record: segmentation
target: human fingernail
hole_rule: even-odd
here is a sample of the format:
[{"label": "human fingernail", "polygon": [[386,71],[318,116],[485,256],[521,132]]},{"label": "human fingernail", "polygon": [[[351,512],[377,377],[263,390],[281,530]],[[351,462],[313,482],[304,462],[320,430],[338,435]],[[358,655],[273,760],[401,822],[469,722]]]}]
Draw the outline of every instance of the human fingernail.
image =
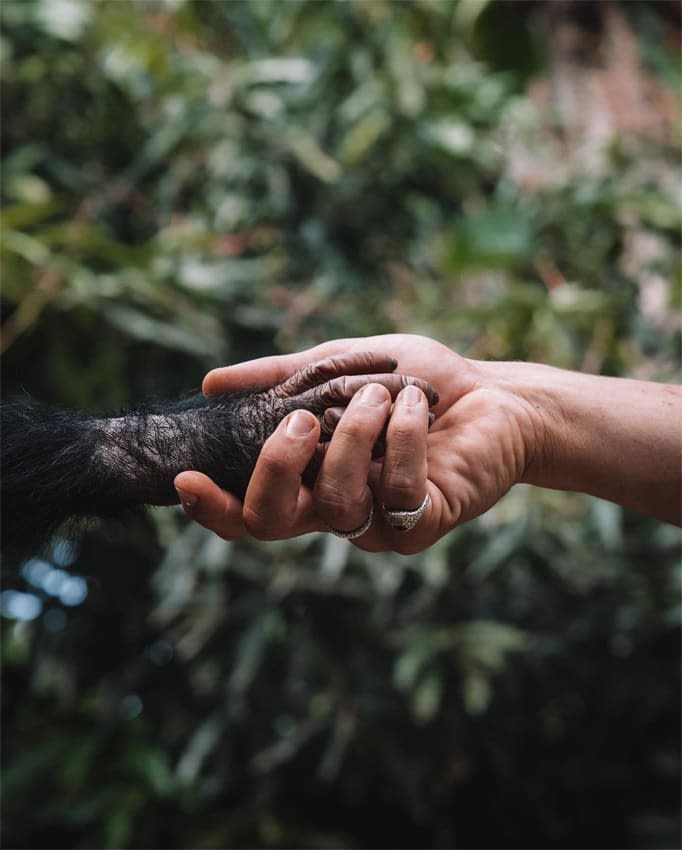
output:
[{"label": "human fingernail", "polygon": [[422,391],[417,387],[413,385],[409,385],[404,388],[400,394],[400,399],[401,403],[410,406],[418,405],[424,397]]},{"label": "human fingernail", "polygon": [[183,507],[187,509],[190,509],[196,506],[200,498],[195,494],[177,487],[175,487]]},{"label": "human fingernail", "polygon": [[386,402],[386,391],[380,384],[370,384],[363,388],[361,395],[361,399],[364,404],[373,405],[377,406]]},{"label": "human fingernail", "polygon": [[291,436],[303,436],[310,433],[314,426],[313,417],[303,411],[296,411],[288,418],[286,429],[287,434]]}]

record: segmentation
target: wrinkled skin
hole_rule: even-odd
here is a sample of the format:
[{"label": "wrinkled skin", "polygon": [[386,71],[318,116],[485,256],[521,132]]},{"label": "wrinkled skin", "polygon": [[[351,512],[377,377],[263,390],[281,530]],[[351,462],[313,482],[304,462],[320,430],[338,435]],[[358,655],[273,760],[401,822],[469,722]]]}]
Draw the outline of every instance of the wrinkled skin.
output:
[{"label": "wrinkled skin", "polygon": [[394,399],[407,384],[417,384],[432,404],[437,402],[437,394],[425,381],[393,373],[397,362],[389,356],[361,352],[327,358],[312,364],[267,390],[224,395],[209,399],[202,396],[112,418],[99,418],[23,402],[9,402],[2,405],[2,547],[37,549],[62,522],[92,516],[116,516],[140,504],[167,505],[179,502],[172,480],[181,470],[196,469],[213,478],[221,487],[243,498],[261,447],[284,417],[296,410],[306,409],[321,421],[321,440],[330,438],[341,412],[360,388],[371,382],[383,385]]}]

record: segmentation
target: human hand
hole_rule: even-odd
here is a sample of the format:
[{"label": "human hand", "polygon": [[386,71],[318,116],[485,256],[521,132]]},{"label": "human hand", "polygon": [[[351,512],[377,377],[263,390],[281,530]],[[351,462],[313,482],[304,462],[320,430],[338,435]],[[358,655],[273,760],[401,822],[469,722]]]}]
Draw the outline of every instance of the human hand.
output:
[{"label": "human hand", "polygon": [[[277,383],[312,361],[346,352],[364,350],[396,358],[399,371],[425,379],[440,392],[436,422],[428,429],[428,403],[420,392],[408,389],[398,395],[392,413],[388,391],[378,386],[375,401],[366,397],[367,388],[353,398],[338,424],[322,461],[313,490],[302,484],[302,474],[315,452],[319,436],[313,417],[301,410],[289,416],[266,442],[255,468],[243,505],[197,472],[185,472],[175,479],[182,501],[192,518],[230,540],[249,534],[264,539],[282,539],[315,530],[352,530],[364,524],[374,500],[395,510],[413,510],[428,492],[431,503],[415,528],[408,532],[396,531],[377,513],[370,529],[353,543],[368,551],[392,550],[407,554],[424,549],[455,526],[487,510],[522,477],[536,451],[540,427],[534,406],[505,386],[479,364],[459,356],[432,339],[411,335],[389,335],[377,337],[334,341],[297,354],[266,358],[210,372],[204,382],[204,392],[210,395]],[[386,426],[386,454],[381,460],[372,460],[372,447]],[[187,492],[197,499],[189,506]]]}]

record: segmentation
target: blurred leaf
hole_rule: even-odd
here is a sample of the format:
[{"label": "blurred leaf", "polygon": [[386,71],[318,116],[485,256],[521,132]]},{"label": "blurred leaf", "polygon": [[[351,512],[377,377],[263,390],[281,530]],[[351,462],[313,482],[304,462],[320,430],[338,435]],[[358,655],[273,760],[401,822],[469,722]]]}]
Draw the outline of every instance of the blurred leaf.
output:
[{"label": "blurred leaf", "polygon": [[[51,198],[51,191],[49,186],[45,181],[33,174],[15,174],[5,181],[4,190],[11,199],[27,205],[46,206]],[[14,222],[11,226],[16,227],[16,212]],[[3,213],[4,218],[7,213]]]},{"label": "blurred leaf", "polygon": [[396,663],[394,671],[394,682],[397,688],[405,691],[413,688],[424,666],[430,659],[437,649],[427,635],[423,634],[411,643],[408,650],[399,657]]},{"label": "blurred leaf", "polygon": [[314,64],[310,60],[302,58],[270,58],[242,64],[238,71],[237,82],[243,84],[269,84],[276,83],[299,84],[310,84],[314,78],[315,72]]},{"label": "blurred leaf", "polygon": [[454,226],[454,235],[451,241],[449,259],[454,269],[483,267],[493,267],[521,262],[529,257],[532,243],[532,231],[530,222],[520,210],[515,211],[498,208],[482,214],[466,218]]},{"label": "blurred leaf", "polygon": [[468,623],[461,623],[452,629],[452,643],[456,651],[462,658],[466,666],[474,664],[491,672],[499,672],[503,667],[505,659],[507,653],[524,649],[528,643],[528,635],[522,630],[513,626],[497,622],[484,620],[475,620]]},{"label": "blurred leaf", "polygon": [[40,223],[59,211],[61,204],[56,198],[39,202],[32,201],[5,207],[2,212],[2,222],[3,232],[7,229],[11,231],[23,230]]},{"label": "blurred leaf", "polygon": [[344,138],[339,153],[339,158],[346,167],[351,168],[357,165],[367,156],[369,152],[389,129],[391,124],[389,116],[383,109],[375,108],[358,121],[347,133]]},{"label": "blurred leaf", "polygon": [[182,350],[195,355],[212,355],[218,346],[218,342],[213,340],[200,330],[191,328],[187,326],[182,327],[150,317],[147,313],[123,304],[108,304],[104,315],[107,321],[127,334],[140,340],[175,349]]},{"label": "blurred leaf", "polygon": [[441,676],[435,671],[431,671],[420,682],[413,694],[413,708],[416,718],[419,723],[427,723],[432,720],[437,713],[439,709],[441,702],[443,687],[443,681]]},{"label": "blurred leaf", "polygon": [[57,37],[70,41],[77,41],[82,35],[90,19],[90,10],[88,4],[80,0],[39,0],[36,5],[36,18],[45,28],[49,32]]},{"label": "blurred leaf", "polygon": [[471,126],[462,122],[451,121],[433,124],[426,128],[426,135],[429,140],[451,154],[456,155],[469,154],[475,142],[475,136]]},{"label": "blurred leaf", "polygon": [[481,672],[475,671],[464,676],[463,689],[464,701],[467,712],[473,715],[479,715],[486,711],[490,703],[492,696],[492,691],[489,676]]},{"label": "blurred leaf", "polygon": [[210,717],[201,724],[194,732],[188,742],[186,747],[179,760],[175,771],[178,781],[183,784],[188,784],[195,780],[201,769],[204,761],[215,746],[224,728],[222,720],[218,717]]},{"label": "blurred leaf", "polygon": [[287,130],[283,138],[285,145],[305,169],[322,181],[332,183],[339,179],[341,173],[341,169],[338,163],[324,152],[313,137],[300,128],[292,127]]},{"label": "blurred leaf", "polygon": [[229,679],[228,688],[235,696],[242,697],[256,676],[268,644],[281,625],[281,621],[275,612],[269,612],[254,621],[245,633],[236,649],[236,662]]}]

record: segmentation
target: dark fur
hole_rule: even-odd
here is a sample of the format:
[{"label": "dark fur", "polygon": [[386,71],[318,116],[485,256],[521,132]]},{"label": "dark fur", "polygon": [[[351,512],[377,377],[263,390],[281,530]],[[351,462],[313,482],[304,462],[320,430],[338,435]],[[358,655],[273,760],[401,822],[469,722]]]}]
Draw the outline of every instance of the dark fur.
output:
[{"label": "dark fur", "polygon": [[242,498],[262,444],[288,410],[287,400],[276,397],[271,391],[206,399],[200,396],[144,411],[134,411],[117,418],[101,418],[27,402],[4,402],[1,408],[2,469],[1,473],[2,549],[39,548],[64,521],[93,517],[119,516],[139,504],[166,505],[179,502],[172,482],[178,472],[192,468],[204,472],[222,486]]}]

